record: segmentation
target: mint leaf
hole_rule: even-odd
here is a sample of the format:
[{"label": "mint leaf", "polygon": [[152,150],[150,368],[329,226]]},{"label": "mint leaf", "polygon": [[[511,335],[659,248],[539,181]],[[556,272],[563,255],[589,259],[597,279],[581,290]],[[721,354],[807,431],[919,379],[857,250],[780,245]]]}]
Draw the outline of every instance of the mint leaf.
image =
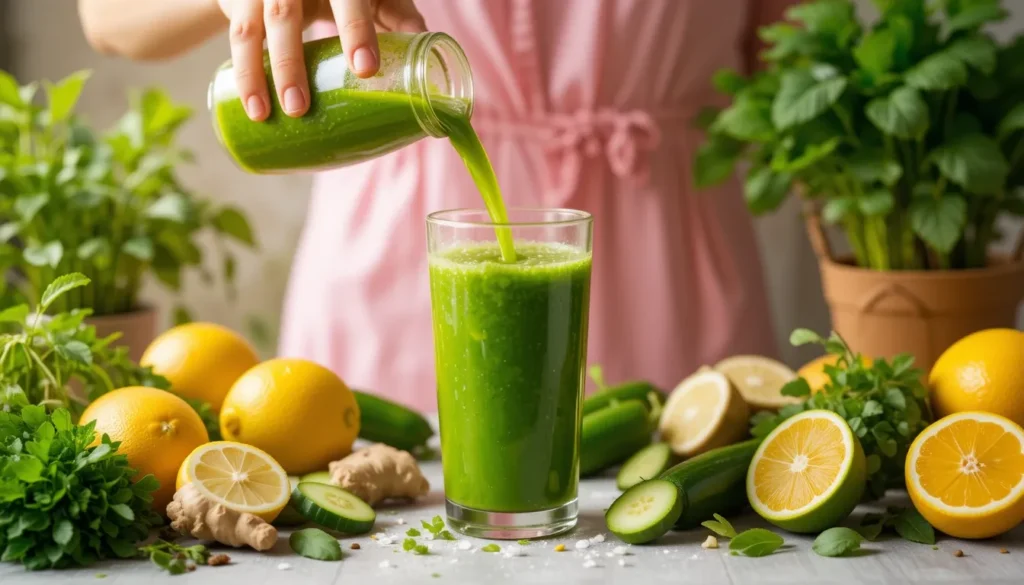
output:
[{"label": "mint leaf", "polygon": [[806,379],[799,377],[785,384],[781,389],[780,392],[783,396],[798,397],[806,397],[811,395],[811,389]]},{"label": "mint leaf", "polygon": [[782,537],[768,530],[759,528],[755,528],[747,530],[736,535],[730,542],[730,552],[752,557],[758,557],[770,555],[785,543]]},{"label": "mint leaf", "polygon": [[490,553],[499,552],[501,548],[497,545],[492,543],[485,546],[481,548],[481,551]]},{"label": "mint leaf", "polygon": [[1000,123],[998,129],[998,136],[1000,141],[1004,140],[1013,133],[1020,130],[1024,130],[1024,103],[1018,103],[1003,119]]},{"label": "mint leaf", "polygon": [[233,207],[224,207],[215,215],[212,221],[214,228],[223,235],[229,236],[242,243],[251,247],[255,245],[255,241],[251,227],[248,221],[241,211]]},{"label": "mint leaf", "polygon": [[420,531],[414,528],[411,528],[406,531],[406,535],[412,537],[417,537],[421,535]]},{"label": "mint leaf", "polygon": [[772,138],[774,131],[769,108],[750,99],[739,98],[732,105],[721,112],[712,127],[713,131],[720,132],[738,140],[747,141],[767,141]]},{"label": "mint leaf", "polygon": [[412,538],[408,538],[403,541],[403,550],[408,552],[414,549],[417,545],[416,541]]},{"label": "mint leaf", "polygon": [[29,313],[29,305],[21,304],[9,307],[0,311],[0,322],[15,323],[24,323]]},{"label": "mint leaf", "polygon": [[858,209],[866,216],[884,216],[889,214],[895,206],[895,200],[891,191],[884,189],[878,189],[869,192],[857,199]]},{"label": "mint leaf", "polygon": [[946,34],[951,35],[956,32],[978,28],[985,24],[1003,20],[1008,16],[1008,12],[997,3],[972,3],[951,17],[946,24]]},{"label": "mint leaf", "polygon": [[975,35],[959,39],[948,46],[943,52],[953,56],[986,75],[992,74],[995,69],[997,60],[997,48],[991,39],[981,35]]},{"label": "mint leaf", "polygon": [[751,212],[758,215],[775,210],[781,204],[788,194],[792,181],[792,176],[787,173],[775,173],[770,167],[764,166],[750,173],[747,177],[744,184],[744,197]]},{"label": "mint leaf", "polygon": [[19,86],[15,78],[7,72],[0,70],[0,103],[6,104],[12,106],[16,109],[20,109],[24,104],[19,91]]},{"label": "mint leaf", "polygon": [[891,29],[879,29],[866,34],[854,49],[853,54],[856,61],[860,68],[875,75],[883,74],[892,70],[894,62],[896,45],[896,37]]},{"label": "mint leaf", "polygon": [[909,508],[901,511],[892,520],[894,528],[899,535],[906,540],[917,543],[926,544],[935,544],[936,538],[934,528],[920,514],[915,508]]},{"label": "mint leaf", "polygon": [[868,119],[881,131],[899,138],[908,139],[916,139],[924,135],[929,126],[929,115],[928,106],[915,88],[905,86],[896,89],[887,96],[872,99],[865,108],[865,113]]},{"label": "mint leaf", "polygon": [[820,335],[810,329],[798,328],[793,331],[790,335],[789,341],[792,346],[800,346],[812,343],[821,343],[822,339]]},{"label": "mint leaf", "polygon": [[49,102],[50,118],[51,124],[65,121],[72,113],[81,95],[84,85],[91,75],[91,71],[86,70],[73,73],[54,85],[47,84],[47,95]]},{"label": "mint leaf", "polygon": [[836,557],[848,555],[860,549],[862,536],[852,529],[845,527],[833,527],[823,532],[817,537],[813,543],[812,548],[818,555],[828,557]]},{"label": "mint leaf", "polygon": [[706,143],[700,146],[695,157],[694,176],[694,184],[699,188],[705,188],[720,184],[734,175],[737,162],[742,151],[738,143],[723,138],[719,138],[713,135]]},{"label": "mint leaf", "polygon": [[341,560],[342,552],[338,541],[329,534],[318,528],[307,528],[293,532],[289,538],[289,545],[294,552],[304,557],[318,560],[331,561]]},{"label": "mint leaf", "polygon": [[737,532],[730,522],[720,515],[716,513],[713,514],[714,520],[710,520],[702,522],[702,525],[720,536],[727,538],[732,538],[736,536]]},{"label": "mint leaf", "polygon": [[712,77],[712,85],[718,92],[729,95],[734,95],[748,85],[748,81],[745,78],[734,70],[729,68],[716,70]]}]

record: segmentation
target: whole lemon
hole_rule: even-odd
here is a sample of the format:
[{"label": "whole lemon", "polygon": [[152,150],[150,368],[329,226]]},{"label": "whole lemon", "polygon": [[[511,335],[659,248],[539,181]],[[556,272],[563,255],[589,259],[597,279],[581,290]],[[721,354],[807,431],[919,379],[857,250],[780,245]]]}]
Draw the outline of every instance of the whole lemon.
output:
[{"label": "whole lemon", "polygon": [[[808,383],[813,394],[821,390],[830,382],[830,378],[823,368],[827,365],[835,366],[840,356],[833,354],[826,354],[815,359],[802,366],[797,372],[798,376],[804,378]],[[862,362],[866,367],[872,365],[872,359],[865,356],[861,356]]]},{"label": "whole lemon", "polygon": [[289,475],[299,475],[327,468],[329,463],[349,454],[360,429],[360,411],[353,393],[339,377],[329,369],[308,360],[288,358],[279,358],[264,362],[248,371],[236,381],[224,401],[220,415],[220,429],[224,439],[249,444],[261,449],[278,461]]},{"label": "whole lemon", "polygon": [[999,414],[1024,427],[1024,333],[1013,329],[993,328],[973,333],[959,340],[943,352],[931,370],[928,381],[931,391],[931,399],[937,418],[962,411],[980,411]]},{"label": "whole lemon", "polygon": [[82,414],[79,424],[83,425],[95,421],[96,425],[97,443],[105,433],[113,440],[121,442],[118,452],[126,455],[130,466],[139,471],[136,480],[152,473],[161,485],[153,494],[153,506],[156,511],[163,514],[176,489],[176,476],[182,463],[195,448],[209,441],[208,433],[200,417],[184,400],[170,392],[150,387],[135,386],[117,389],[102,396],[90,404]]},{"label": "whole lemon", "polygon": [[140,361],[142,366],[151,366],[155,372],[167,378],[175,392],[184,397],[208,402],[215,411],[219,411],[224,398],[235,381],[247,370],[259,363],[259,356],[255,350],[242,336],[227,328],[217,324],[197,322],[173,327],[156,338],[146,349]]}]

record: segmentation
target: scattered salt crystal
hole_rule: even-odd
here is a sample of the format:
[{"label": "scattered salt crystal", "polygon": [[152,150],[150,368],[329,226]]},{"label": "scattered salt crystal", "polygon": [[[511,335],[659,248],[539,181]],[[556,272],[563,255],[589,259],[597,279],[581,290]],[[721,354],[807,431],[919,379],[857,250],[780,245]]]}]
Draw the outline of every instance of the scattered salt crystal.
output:
[{"label": "scattered salt crystal", "polygon": [[380,562],[379,565],[380,568],[385,569],[390,568],[391,566],[390,562],[385,560]]},{"label": "scattered salt crystal", "polygon": [[289,570],[293,567],[290,563],[282,562],[277,565],[277,569],[282,571]]},{"label": "scattered salt crystal", "polygon": [[690,560],[698,560],[700,559],[700,555],[696,554],[693,554],[690,558]]},{"label": "scattered salt crystal", "polygon": [[373,539],[377,539],[386,536],[385,533],[381,532],[379,532],[374,534],[369,538]]},{"label": "scattered salt crystal", "polygon": [[469,550],[473,547],[472,543],[467,540],[460,540],[457,544],[457,548],[464,551]]},{"label": "scattered salt crystal", "polygon": [[670,554],[670,550],[668,549],[663,549],[663,554]]},{"label": "scattered salt crystal", "polygon": [[579,550],[583,550],[589,548],[590,544],[589,540],[580,540],[575,543],[575,548]]},{"label": "scattered salt crystal", "polygon": [[404,525],[405,523],[405,522],[404,518],[398,518],[397,517],[396,522],[398,525]]},{"label": "scattered salt crystal", "polygon": [[450,560],[450,564],[456,564],[458,561],[458,559],[456,558],[454,558]]},{"label": "scattered salt crystal", "polygon": [[584,560],[583,567],[586,568],[593,568],[597,566],[597,564],[594,560],[590,559],[589,559],[585,561]]},{"label": "scattered salt crystal", "polygon": [[614,554],[613,552],[607,552],[606,555],[606,557],[611,558],[615,555]]},{"label": "scattered salt crystal", "polygon": [[590,540],[591,544],[595,544],[602,543],[605,541],[605,536],[602,534],[597,534],[597,535],[591,538]]},{"label": "scattered salt crystal", "polygon": [[389,546],[394,544],[392,537],[388,536],[381,536],[377,538],[377,543],[383,546]]},{"label": "scattered salt crystal", "polygon": [[615,546],[617,547],[613,548],[612,553],[616,555],[622,556],[627,554],[627,548],[624,546]]},{"label": "scattered salt crystal", "polygon": [[508,558],[525,556],[522,548],[516,545],[509,545],[504,551],[503,557]]},{"label": "scattered salt crystal", "polygon": [[619,559],[618,561],[618,565],[621,567],[626,567],[627,565],[626,560],[624,559]]}]

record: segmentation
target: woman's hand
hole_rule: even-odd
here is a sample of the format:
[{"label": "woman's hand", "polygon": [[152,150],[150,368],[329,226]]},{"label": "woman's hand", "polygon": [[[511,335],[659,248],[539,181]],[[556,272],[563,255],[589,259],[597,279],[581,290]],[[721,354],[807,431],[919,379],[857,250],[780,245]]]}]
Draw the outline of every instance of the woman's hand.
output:
[{"label": "woman's hand", "polygon": [[343,50],[349,61],[349,67],[359,77],[368,78],[378,71],[380,59],[376,34],[378,29],[385,31],[421,32],[426,30],[425,23],[412,0],[218,0],[221,9],[230,21],[229,35],[232,61],[239,95],[249,118],[255,121],[265,120],[270,112],[269,91],[263,64],[263,43],[266,38],[272,74],[279,101],[287,115],[297,117],[306,113],[311,101],[302,48],[302,32],[311,23],[322,18],[336,21]]}]

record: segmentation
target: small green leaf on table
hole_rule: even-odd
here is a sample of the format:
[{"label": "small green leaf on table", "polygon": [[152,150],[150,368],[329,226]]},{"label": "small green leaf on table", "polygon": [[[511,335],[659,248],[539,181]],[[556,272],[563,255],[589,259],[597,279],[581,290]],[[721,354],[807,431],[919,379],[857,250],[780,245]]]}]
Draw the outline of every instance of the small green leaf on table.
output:
[{"label": "small green leaf on table", "polygon": [[734,554],[740,554],[751,557],[760,557],[770,555],[784,544],[784,539],[777,534],[768,530],[759,528],[756,528],[747,530],[736,535],[730,542],[730,551]]},{"label": "small green leaf on table", "polygon": [[480,549],[484,552],[493,553],[499,552],[502,549],[497,545],[492,543],[484,546]]},{"label": "small green leaf on table", "polygon": [[892,518],[893,526],[898,534],[906,540],[917,543],[926,544],[935,544],[936,538],[934,529],[915,508],[908,508],[901,511]]},{"label": "small green leaf on table", "polygon": [[733,538],[738,534],[730,522],[720,515],[716,513],[713,514],[714,520],[703,521],[701,525],[718,535],[727,538]]},{"label": "small green leaf on table", "polygon": [[342,559],[341,547],[336,539],[322,530],[315,528],[308,528],[293,532],[289,539],[289,545],[294,552],[304,557],[318,560],[331,561],[337,561]]},{"label": "small green leaf on table", "polygon": [[821,533],[815,540],[812,546],[813,549],[818,555],[828,557],[836,557],[848,555],[855,552],[860,549],[862,536],[852,529],[845,527],[833,527]]}]

